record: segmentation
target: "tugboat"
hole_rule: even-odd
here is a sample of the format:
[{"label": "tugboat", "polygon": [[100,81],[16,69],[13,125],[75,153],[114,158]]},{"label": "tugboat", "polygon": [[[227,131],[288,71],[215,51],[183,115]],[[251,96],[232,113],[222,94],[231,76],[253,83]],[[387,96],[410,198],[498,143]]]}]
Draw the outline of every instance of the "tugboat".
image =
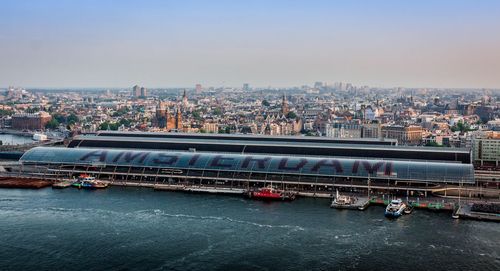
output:
[{"label": "tugboat", "polygon": [[269,186],[261,188],[256,191],[249,191],[248,194],[249,198],[261,199],[266,200],[294,200],[295,198],[295,193],[283,191],[284,190],[279,190],[269,185]]},{"label": "tugboat", "polygon": [[392,200],[388,206],[386,208],[385,212],[385,216],[391,218],[397,218],[403,215],[404,211],[406,208],[406,204],[401,201],[403,200],[399,199],[395,199],[397,200]]},{"label": "tugboat", "polygon": [[85,175],[81,175],[76,182],[75,182],[71,185],[73,186],[80,189],[94,189],[105,188],[109,185],[108,184],[103,182],[98,181],[93,177]]}]

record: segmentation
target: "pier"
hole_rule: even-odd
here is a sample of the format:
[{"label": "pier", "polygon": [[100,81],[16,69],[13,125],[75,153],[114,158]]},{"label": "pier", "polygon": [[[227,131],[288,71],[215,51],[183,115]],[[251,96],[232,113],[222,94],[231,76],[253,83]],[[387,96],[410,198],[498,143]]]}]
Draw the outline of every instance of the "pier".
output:
[{"label": "pier", "polygon": [[359,210],[363,211],[364,210],[370,205],[370,199],[367,197],[358,197],[352,196],[355,198],[354,202],[347,204],[335,204],[332,200],[332,204],[330,206],[331,208],[340,209]]},{"label": "pier", "polygon": [[26,178],[4,177],[0,177],[0,188],[21,188],[34,189],[38,189],[51,186],[53,182],[53,181],[41,179],[33,178]]},{"label": "pier", "polygon": [[[500,213],[496,213],[480,211],[474,211],[474,207],[473,209],[475,203],[468,203],[466,204],[460,205],[457,209],[454,215],[455,215],[459,218],[468,219],[480,220],[491,221],[500,222]],[[500,203],[490,203],[491,205],[495,205],[500,206]],[[482,204],[484,203],[479,203]]]}]

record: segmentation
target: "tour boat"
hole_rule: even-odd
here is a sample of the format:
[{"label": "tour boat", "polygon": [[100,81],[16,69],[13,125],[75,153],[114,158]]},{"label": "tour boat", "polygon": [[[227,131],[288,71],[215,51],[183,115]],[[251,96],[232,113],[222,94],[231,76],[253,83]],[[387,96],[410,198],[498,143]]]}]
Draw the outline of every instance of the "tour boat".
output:
[{"label": "tour boat", "polygon": [[82,188],[85,189],[90,189],[105,188],[109,185],[105,182],[97,181],[94,177],[83,175],[79,177],[77,181],[71,185],[80,189]]},{"label": "tour boat", "polygon": [[336,195],[331,204],[331,207],[334,208],[348,208],[352,206],[356,201],[356,198],[354,197],[349,196],[345,195],[340,195],[337,189],[336,194]]},{"label": "tour boat", "polygon": [[403,200],[399,199],[395,199],[397,200],[392,200],[386,208],[385,212],[385,216],[388,217],[396,218],[402,215],[403,215],[404,211],[406,208],[406,204],[401,201]]},{"label": "tour boat", "polygon": [[252,198],[268,200],[294,200],[295,198],[295,194],[290,192],[286,192],[282,190],[279,190],[271,186],[267,186],[259,189],[256,191],[250,191],[248,194],[249,197]]}]

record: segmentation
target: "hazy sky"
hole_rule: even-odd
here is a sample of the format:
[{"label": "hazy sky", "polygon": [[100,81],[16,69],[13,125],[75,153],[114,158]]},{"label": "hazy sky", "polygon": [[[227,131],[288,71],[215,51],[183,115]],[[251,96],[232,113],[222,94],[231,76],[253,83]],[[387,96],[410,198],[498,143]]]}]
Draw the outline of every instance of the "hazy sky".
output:
[{"label": "hazy sky", "polygon": [[207,86],[239,86],[243,83],[249,83],[253,86],[297,86],[318,81],[333,82],[338,81],[351,82],[357,85],[423,87],[475,87],[500,88],[500,1],[455,0],[423,1],[342,1],[286,0],[180,1],[32,0],[0,0],[0,86],[49,87],[126,87],[136,84],[152,87],[191,87],[198,83]]}]

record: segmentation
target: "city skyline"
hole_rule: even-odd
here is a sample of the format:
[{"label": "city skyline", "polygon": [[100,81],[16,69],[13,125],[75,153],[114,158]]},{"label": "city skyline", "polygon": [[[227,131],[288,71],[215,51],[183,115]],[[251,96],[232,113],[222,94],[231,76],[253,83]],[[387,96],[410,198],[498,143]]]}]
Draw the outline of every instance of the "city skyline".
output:
[{"label": "city skyline", "polygon": [[207,86],[241,86],[244,82],[256,87],[289,87],[317,81],[330,82],[341,81],[377,87],[439,88],[500,88],[500,38],[498,34],[500,3],[491,1],[453,1],[402,3],[395,1],[367,1],[352,3],[348,1],[283,1],[240,3],[221,1],[206,3],[199,1],[168,2],[160,1],[121,1],[119,6],[112,1],[22,1],[2,1],[4,14],[0,19],[0,60],[0,85],[52,88],[77,87],[126,87],[138,83],[151,87],[193,86],[198,83]]},{"label": "city skyline", "polygon": [[0,270],[384,270],[393,267],[403,270],[498,270],[500,241],[500,203],[500,0],[244,0],[0,0],[0,229]]}]

